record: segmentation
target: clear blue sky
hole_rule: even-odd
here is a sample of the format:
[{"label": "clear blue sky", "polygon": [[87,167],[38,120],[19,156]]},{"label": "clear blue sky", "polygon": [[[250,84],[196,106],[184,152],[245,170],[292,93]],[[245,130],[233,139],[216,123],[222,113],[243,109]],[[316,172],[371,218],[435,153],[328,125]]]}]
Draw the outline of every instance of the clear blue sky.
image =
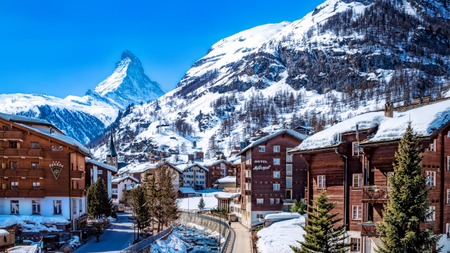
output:
[{"label": "clear blue sky", "polygon": [[0,47],[2,52],[0,64],[0,93],[43,93],[60,97],[71,95],[83,95],[89,88],[93,89],[98,83],[111,74],[115,63],[119,60],[122,51],[130,49],[142,62],[146,73],[153,80],[158,81],[167,91],[172,90],[194,62],[205,55],[209,47],[218,41],[241,31],[263,24],[298,20],[325,0],[269,1],[264,0],[252,1],[238,0],[216,1],[133,1],[81,1],[70,0],[46,1],[27,0],[23,1],[0,1]]}]

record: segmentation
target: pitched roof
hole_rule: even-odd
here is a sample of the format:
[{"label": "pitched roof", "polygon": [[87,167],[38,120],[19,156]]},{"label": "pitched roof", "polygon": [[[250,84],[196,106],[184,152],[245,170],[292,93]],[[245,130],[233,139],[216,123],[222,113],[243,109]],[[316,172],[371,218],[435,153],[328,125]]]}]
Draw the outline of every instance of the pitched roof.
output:
[{"label": "pitched roof", "polygon": [[236,155],[242,155],[248,150],[275,137],[285,133],[295,137],[296,138],[300,140],[304,140],[308,138],[308,136],[297,132],[293,130],[287,129],[282,129],[284,130],[280,130],[270,135],[269,135],[257,140],[246,147]]},{"label": "pitched roof", "polygon": [[236,176],[229,176],[222,178],[218,179],[215,183],[217,184],[224,183],[236,183]]},{"label": "pitched roof", "polygon": [[38,118],[32,117],[23,116],[15,115],[10,114],[0,113],[0,117],[6,120],[14,122],[25,123],[29,123],[46,125],[53,126],[51,123],[46,120]]},{"label": "pitched roof", "polygon": [[[208,172],[209,172],[209,169],[202,165],[197,163],[193,163],[195,164],[182,164],[176,165],[181,172],[183,172],[195,166],[196,166]],[[175,165],[170,164],[173,166]]]},{"label": "pitched roof", "polygon": [[181,193],[186,194],[194,194],[196,193],[194,189],[189,187],[180,187],[179,190]]},{"label": "pitched roof", "polygon": [[86,163],[91,163],[97,166],[104,168],[113,172],[117,172],[117,168],[111,165],[106,164],[95,160],[93,159],[86,158]]},{"label": "pitched roof", "polygon": [[223,160],[219,160],[213,163],[209,164],[206,164],[203,166],[208,167],[213,166],[220,163],[224,162],[232,165],[233,164],[229,161],[222,159]]},{"label": "pitched roof", "polygon": [[114,183],[119,183],[127,179],[129,179],[136,182],[137,183],[139,183],[139,180],[131,176],[125,176],[127,177],[123,177],[112,179],[111,182]]}]

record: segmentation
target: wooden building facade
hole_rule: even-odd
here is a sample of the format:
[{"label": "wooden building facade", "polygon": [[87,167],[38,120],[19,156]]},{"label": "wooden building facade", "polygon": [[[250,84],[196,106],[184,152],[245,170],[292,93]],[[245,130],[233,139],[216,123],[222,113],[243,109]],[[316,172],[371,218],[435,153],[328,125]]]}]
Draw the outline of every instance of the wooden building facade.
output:
[{"label": "wooden building facade", "polygon": [[204,166],[209,169],[209,178],[207,182],[207,186],[208,188],[212,188],[217,180],[227,176],[235,176],[236,174],[236,169],[231,162],[224,160],[220,160],[216,162],[208,165]]}]

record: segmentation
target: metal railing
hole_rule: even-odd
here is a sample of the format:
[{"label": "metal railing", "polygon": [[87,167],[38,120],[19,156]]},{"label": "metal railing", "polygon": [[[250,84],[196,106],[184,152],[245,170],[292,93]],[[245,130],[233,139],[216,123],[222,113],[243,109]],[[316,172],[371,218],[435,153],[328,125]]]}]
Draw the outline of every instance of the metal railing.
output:
[{"label": "metal railing", "polygon": [[150,246],[158,240],[167,235],[171,233],[172,233],[173,229],[172,226],[170,227],[158,234],[147,238],[125,249],[119,252],[122,253],[132,253],[139,252]]}]

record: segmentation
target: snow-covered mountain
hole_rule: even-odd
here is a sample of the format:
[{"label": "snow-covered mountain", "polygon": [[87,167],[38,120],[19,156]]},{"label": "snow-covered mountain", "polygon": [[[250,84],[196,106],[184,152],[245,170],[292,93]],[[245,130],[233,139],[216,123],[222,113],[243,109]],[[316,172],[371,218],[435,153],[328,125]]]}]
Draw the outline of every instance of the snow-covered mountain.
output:
[{"label": "snow-covered mountain", "polygon": [[116,63],[116,67],[112,74],[97,86],[94,91],[88,90],[85,96],[81,97],[75,96],[67,96],[65,99],[46,95],[22,94],[0,94],[0,112],[41,118],[53,123],[54,125],[67,134],[83,143],[87,143],[95,137],[103,133],[106,127],[112,123],[117,117],[119,110],[125,110],[128,105],[151,101],[164,94],[163,90],[159,84],[149,79],[145,74],[141,63],[138,58],[129,51],[124,51],[119,62]]},{"label": "snow-covered mountain", "polygon": [[[212,158],[214,151],[221,150],[227,155],[241,140],[251,138],[256,129],[271,132],[282,127],[294,128],[305,127],[318,131],[344,118],[368,111],[382,109],[386,100],[402,105],[410,103],[414,97],[430,95],[434,98],[445,96],[449,86],[450,60],[450,34],[446,33],[450,28],[448,0],[327,0],[301,19],[290,23],[286,22],[264,25],[244,31],[219,41],[210,48],[205,56],[192,65],[175,89],[154,102],[132,107],[119,117],[107,133],[114,133],[119,151],[123,153],[126,161],[147,159],[152,150],[158,146],[175,148],[184,142],[188,148],[185,153],[202,148]],[[98,139],[89,145],[97,157],[103,157],[107,149],[107,139]]]}]

